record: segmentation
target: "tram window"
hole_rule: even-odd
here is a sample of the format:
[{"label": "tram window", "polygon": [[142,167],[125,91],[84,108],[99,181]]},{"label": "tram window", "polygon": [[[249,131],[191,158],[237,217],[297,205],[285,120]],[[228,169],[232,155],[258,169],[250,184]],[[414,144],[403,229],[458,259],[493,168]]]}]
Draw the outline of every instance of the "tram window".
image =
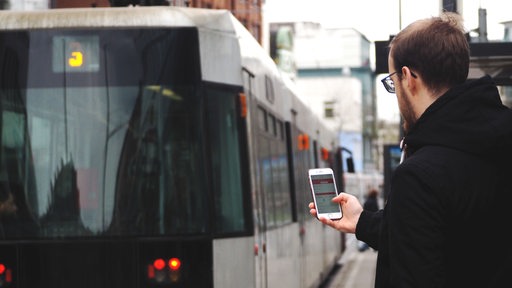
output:
[{"label": "tram window", "polygon": [[276,224],[283,224],[291,222],[292,218],[292,207],[288,173],[288,164],[286,150],[283,141],[275,141],[273,147],[274,154],[272,158],[273,165],[272,166],[272,173],[274,188],[275,214]]},{"label": "tram window", "polygon": [[24,137],[25,136],[22,132],[25,124],[25,120],[22,113],[16,113],[12,111],[4,111],[2,114],[2,122],[4,125],[1,130],[2,144],[7,148],[22,148],[25,142]]},{"label": "tram window", "polygon": [[265,77],[265,92],[266,98],[270,103],[274,103],[275,99],[273,82],[272,82],[271,78],[267,75]]},{"label": "tram window", "polygon": [[[500,86],[500,93],[503,103],[508,107],[512,109],[512,86]],[[509,34],[512,33],[512,29],[509,29]]]},{"label": "tram window", "polygon": [[313,150],[313,154],[314,160],[313,158],[314,167],[320,167],[319,162],[319,154],[318,145],[316,140],[313,140],[313,146],[312,144]]},{"label": "tram window", "polygon": [[[297,207],[299,207],[297,212],[299,219],[306,219],[310,217],[308,208],[306,208],[308,203],[311,201],[310,190],[307,178],[303,176],[306,175],[309,168],[314,167],[314,159],[312,149],[302,150],[297,149],[294,153],[295,177],[296,196],[297,202]],[[296,135],[294,139],[297,139],[297,136],[304,133],[296,127],[294,127],[293,135]]]},{"label": "tram window", "polygon": [[270,133],[275,136],[276,134],[276,119],[273,115],[269,113],[268,115],[269,133]]},{"label": "tram window", "polygon": [[269,228],[274,227],[276,224],[275,212],[274,203],[274,189],[272,173],[272,158],[270,153],[271,149],[270,145],[270,139],[265,135],[260,134],[258,138],[258,158],[260,170],[261,180],[261,187],[260,191],[263,195],[264,203],[263,207],[265,214],[266,226]]},{"label": "tram window", "polygon": [[[205,153],[206,142],[204,133],[207,123],[203,98],[199,86],[199,55],[197,30],[190,28],[176,29],[127,29],[121,30],[37,30],[29,32],[2,32],[0,62],[5,64],[2,69],[5,80],[0,90],[0,125],[1,133],[0,160],[8,169],[0,172],[0,176],[8,179],[9,189],[15,193],[17,210],[15,217],[0,217],[3,238],[9,239],[28,236],[36,238],[133,236],[148,236],[209,233],[211,221],[204,221],[211,215],[209,198],[205,196],[209,190]],[[61,55],[59,45],[78,41],[89,42],[87,51],[99,57],[76,73],[44,73],[63,66],[65,62],[52,64],[52,55]],[[222,137],[214,143],[219,147],[229,131],[237,139],[236,121],[224,116]],[[229,142],[225,151],[235,150]],[[229,191],[241,190],[233,185]],[[57,34],[56,43],[49,40]],[[234,199],[233,206],[242,206]],[[244,221],[243,217],[237,217],[237,221]],[[236,223],[230,227],[243,226]],[[101,49],[93,48],[100,44]]]},{"label": "tram window", "polygon": [[279,120],[278,119],[276,123],[277,127],[277,135],[278,139],[282,140],[286,139],[284,137],[284,133],[283,122]]},{"label": "tram window", "polygon": [[267,131],[267,114],[264,108],[263,108],[259,106],[258,109],[258,116],[257,114],[258,122],[258,126],[261,131]]},{"label": "tram window", "polygon": [[210,145],[212,182],[213,182],[212,188],[214,197],[215,215],[215,225],[217,233],[234,232],[240,232],[245,230],[247,222],[244,217],[243,192],[241,178],[241,171],[240,148],[238,130],[239,132],[236,111],[236,104],[237,94],[232,92],[217,91],[213,89],[207,89],[208,98],[207,105]]},{"label": "tram window", "polygon": [[275,227],[292,221],[292,206],[288,173],[288,160],[286,150],[286,143],[284,137],[283,122],[268,112],[267,116],[269,131],[259,131],[258,142],[258,159],[260,168],[261,182],[261,190],[264,196],[264,204],[266,223],[268,228]]}]

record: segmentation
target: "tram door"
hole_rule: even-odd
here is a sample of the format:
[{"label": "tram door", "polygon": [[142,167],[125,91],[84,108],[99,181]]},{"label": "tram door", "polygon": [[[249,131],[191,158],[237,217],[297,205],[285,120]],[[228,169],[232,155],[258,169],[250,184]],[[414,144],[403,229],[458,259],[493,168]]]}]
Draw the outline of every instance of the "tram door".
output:
[{"label": "tram door", "polygon": [[250,157],[251,195],[253,195],[253,211],[255,218],[254,229],[255,251],[255,277],[256,281],[255,288],[267,288],[267,268],[266,245],[266,225],[264,196],[262,194],[259,154],[258,131],[258,114],[259,112],[257,102],[254,98],[254,74],[244,68],[243,72],[245,93],[247,98],[248,115],[247,118],[247,132]]}]

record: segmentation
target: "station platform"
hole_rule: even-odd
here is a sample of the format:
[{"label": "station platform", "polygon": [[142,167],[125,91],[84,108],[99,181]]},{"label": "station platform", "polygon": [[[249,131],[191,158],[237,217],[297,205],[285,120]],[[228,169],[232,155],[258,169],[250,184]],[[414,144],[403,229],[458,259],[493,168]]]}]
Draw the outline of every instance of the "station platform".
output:
[{"label": "station platform", "polygon": [[377,252],[370,248],[362,252],[358,251],[358,242],[354,235],[347,235],[347,248],[345,252],[338,262],[337,266],[327,281],[319,288],[374,288],[375,268],[377,257]]}]

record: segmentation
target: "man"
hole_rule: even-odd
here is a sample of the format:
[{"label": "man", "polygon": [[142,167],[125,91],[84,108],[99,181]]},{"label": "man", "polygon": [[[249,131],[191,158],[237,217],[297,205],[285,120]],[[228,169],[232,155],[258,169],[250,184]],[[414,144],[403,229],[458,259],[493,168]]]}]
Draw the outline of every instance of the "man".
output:
[{"label": "man", "polygon": [[[332,200],[342,205],[343,219],[336,221],[320,218],[321,222],[344,232],[352,233],[378,251],[375,287],[512,287],[509,274],[512,270],[510,227],[512,218],[509,213],[512,191],[512,111],[502,104],[496,87],[489,76],[466,82],[469,69],[469,48],[459,15],[447,12],[438,17],[416,21],[404,29],[391,41],[388,62],[390,75],[381,80],[388,92],[395,93],[404,123],[403,145],[406,158],[396,169],[391,181],[391,190],[384,208],[376,212],[364,211],[356,197],[343,192]],[[310,203],[310,213],[316,217],[315,205]]]}]

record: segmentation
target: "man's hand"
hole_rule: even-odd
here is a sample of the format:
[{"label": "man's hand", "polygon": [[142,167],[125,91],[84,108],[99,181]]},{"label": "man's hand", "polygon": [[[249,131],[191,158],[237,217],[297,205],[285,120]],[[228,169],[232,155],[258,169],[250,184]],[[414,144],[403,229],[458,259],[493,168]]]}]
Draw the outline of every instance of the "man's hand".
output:
[{"label": "man's hand", "polygon": [[[357,224],[361,213],[363,211],[363,207],[355,196],[345,193],[341,193],[332,199],[332,201],[341,205],[343,216],[340,220],[331,220],[321,216],[318,220],[325,224],[342,232],[349,233],[355,233]],[[317,213],[316,208],[313,202],[309,203],[310,213],[313,217],[317,217]]]}]

